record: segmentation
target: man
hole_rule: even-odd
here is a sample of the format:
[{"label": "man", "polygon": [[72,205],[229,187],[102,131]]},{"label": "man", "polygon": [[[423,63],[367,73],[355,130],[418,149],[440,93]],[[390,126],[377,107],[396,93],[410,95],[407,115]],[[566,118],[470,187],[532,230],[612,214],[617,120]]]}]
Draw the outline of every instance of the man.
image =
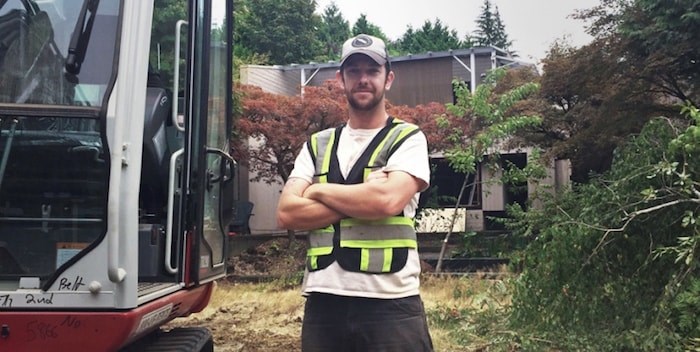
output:
[{"label": "man", "polygon": [[384,42],[379,38],[362,34],[348,40],[343,45],[340,71],[336,71],[336,78],[343,88],[348,101],[348,124],[314,134],[300,152],[291,175],[282,192],[277,212],[279,228],[310,231],[306,270],[302,290],[307,298],[302,329],[302,351],[433,351],[419,289],[420,263],[413,220],[420,192],[427,188],[430,176],[426,137],[416,126],[389,116],[385,109],[385,92],[390,89],[394,79]]}]

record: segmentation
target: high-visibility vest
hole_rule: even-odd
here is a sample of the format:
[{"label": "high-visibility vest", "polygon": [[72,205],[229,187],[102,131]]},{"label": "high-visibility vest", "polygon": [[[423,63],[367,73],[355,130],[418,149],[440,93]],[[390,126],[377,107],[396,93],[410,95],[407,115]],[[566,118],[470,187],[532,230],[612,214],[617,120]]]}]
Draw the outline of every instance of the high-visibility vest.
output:
[{"label": "high-visibility vest", "polygon": [[[309,248],[307,252],[307,269],[311,271],[320,270],[337,261],[344,270],[376,274],[397,272],[403,268],[407,262],[408,250],[417,248],[417,243],[414,219],[399,215],[377,220],[367,220],[347,218],[325,228],[314,230],[309,233]],[[345,178],[341,174],[337,157],[338,140],[344,126],[324,130],[312,135],[307,144],[315,165],[314,183],[330,183],[353,184],[362,183],[371,172],[385,166],[389,158],[406,139],[419,131],[417,126],[390,117],[385,127],[381,129],[368,145],[366,149],[353,166]]]}]

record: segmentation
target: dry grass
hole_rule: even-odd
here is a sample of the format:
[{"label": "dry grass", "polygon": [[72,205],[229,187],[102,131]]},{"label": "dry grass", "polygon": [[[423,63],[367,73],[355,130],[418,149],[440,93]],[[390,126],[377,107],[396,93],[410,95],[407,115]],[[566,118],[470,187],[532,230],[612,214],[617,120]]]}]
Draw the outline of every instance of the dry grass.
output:
[{"label": "dry grass", "polygon": [[[253,284],[241,283],[229,283],[222,280],[215,291],[209,306],[201,312],[186,319],[180,319],[173,325],[206,325],[213,331],[218,352],[240,351],[299,351],[300,347],[299,343],[304,301],[298,286],[290,287],[287,282]],[[508,295],[493,295],[493,289],[502,281],[477,278],[423,276],[422,281],[422,296],[428,316],[433,341],[436,351],[476,351],[474,347],[480,343],[477,338],[466,346],[463,339],[456,339],[455,325],[464,324],[465,319],[464,312],[471,312],[487,308],[491,305],[506,305],[510,303]]]},{"label": "dry grass", "polygon": [[496,309],[510,305],[510,296],[501,278],[493,279],[485,279],[484,276],[493,277],[490,275],[476,275],[469,277],[447,276],[438,277],[430,276],[423,278],[421,294],[423,299],[434,344],[435,351],[481,351],[486,341],[487,336],[481,336],[478,332],[479,318],[476,314],[488,309]]}]

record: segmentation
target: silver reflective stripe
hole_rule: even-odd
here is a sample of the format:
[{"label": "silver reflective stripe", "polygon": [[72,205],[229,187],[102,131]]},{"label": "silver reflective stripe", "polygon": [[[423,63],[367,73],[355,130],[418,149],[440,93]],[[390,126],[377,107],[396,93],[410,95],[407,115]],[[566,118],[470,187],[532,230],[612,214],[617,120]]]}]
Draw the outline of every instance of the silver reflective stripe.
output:
[{"label": "silver reflective stripe", "polygon": [[333,247],[333,238],[334,230],[332,226],[328,227],[323,229],[315,230],[311,231],[308,236],[309,245],[311,248],[326,247]]},{"label": "silver reflective stripe", "polygon": [[360,268],[361,271],[377,273],[388,272],[391,270],[391,265],[393,258],[393,252],[391,248],[370,248],[370,249],[361,249]]},{"label": "silver reflective stripe", "polygon": [[384,166],[388,161],[389,155],[389,151],[394,145],[396,143],[400,141],[407,135],[418,128],[418,126],[411,124],[402,122],[394,126],[374,151],[369,161],[369,167],[380,166]]},{"label": "silver reflective stripe", "polygon": [[374,221],[341,220],[340,226],[341,228],[341,241],[384,241],[399,240],[403,239],[408,240],[416,240],[417,238],[412,219],[403,217],[386,218],[384,222]]}]

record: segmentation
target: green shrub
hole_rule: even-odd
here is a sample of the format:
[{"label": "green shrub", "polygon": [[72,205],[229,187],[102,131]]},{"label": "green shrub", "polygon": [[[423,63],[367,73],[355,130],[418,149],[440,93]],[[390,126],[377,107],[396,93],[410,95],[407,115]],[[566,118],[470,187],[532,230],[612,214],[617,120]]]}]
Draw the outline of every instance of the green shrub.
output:
[{"label": "green shrub", "polygon": [[641,133],[617,151],[610,172],[593,178],[589,184],[575,185],[570,192],[550,199],[541,210],[513,211],[514,219],[509,226],[516,236],[528,237],[530,244],[521,254],[524,271],[515,284],[510,325],[519,331],[538,336],[549,345],[554,340],[563,350],[619,351],[644,351],[677,350],[698,346],[700,319],[700,289],[697,253],[699,237],[700,181],[700,138],[695,136],[699,117],[697,109],[687,108],[691,120],[682,122],[659,118],[647,124]]}]

